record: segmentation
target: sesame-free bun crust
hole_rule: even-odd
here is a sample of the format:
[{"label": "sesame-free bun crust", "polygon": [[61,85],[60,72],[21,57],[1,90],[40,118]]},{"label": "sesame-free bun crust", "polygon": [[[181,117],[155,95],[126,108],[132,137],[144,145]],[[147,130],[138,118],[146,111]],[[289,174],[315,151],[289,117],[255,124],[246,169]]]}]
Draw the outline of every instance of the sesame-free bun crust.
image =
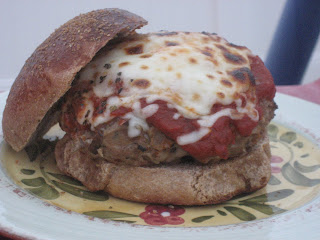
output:
[{"label": "sesame-free bun crust", "polygon": [[118,36],[124,36],[134,32],[134,30],[143,26],[148,23],[142,18],[125,10],[115,9],[105,9],[103,10],[93,11],[86,14],[82,14],[72,19],[60,27],[45,40],[34,52],[26,62],[15,81],[11,89],[3,115],[3,131],[5,140],[11,145],[14,150],[19,151],[36,138],[57,121],[55,115],[58,100],[70,89],[72,81],[81,68],[88,64],[98,51],[108,43],[112,39]]},{"label": "sesame-free bun crust", "polygon": [[214,163],[205,164],[189,163],[170,164],[147,167],[140,167],[120,165],[116,165],[105,161],[100,158],[94,158],[81,146],[82,142],[66,137],[58,142],[55,151],[57,165],[61,171],[79,180],[91,191],[103,190],[116,197],[132,201],[147,203],[172,204],[181,205],[198,205],[215,204],[223,202],[230,199],[235,196],[242,193],[252,192],[263,187],[268,183],[271,174],[270,159],[271,156],[268,137],[265,135],[246,155]]}]

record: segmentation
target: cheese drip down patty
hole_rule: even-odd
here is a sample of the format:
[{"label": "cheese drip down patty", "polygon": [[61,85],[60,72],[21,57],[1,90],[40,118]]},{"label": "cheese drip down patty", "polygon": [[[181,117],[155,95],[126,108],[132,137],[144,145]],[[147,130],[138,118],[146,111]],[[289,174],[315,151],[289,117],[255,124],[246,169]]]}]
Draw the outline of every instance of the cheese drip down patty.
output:
[{"label": "cheese drip down patty", "polygon": [[[260,117],[257,108],[258,100],[255,91],[255,77],[251,71],[250,60],[254,55],[245,47],[235,45],[216,35],[207,33],[167,32],[166,31],[148,34],[138,34],[110,43],[100,51],[88,65],[79,72],[75,81],[75,89],[80,89],[76,95],[74,89],[70,98],[77,98],[76,104],[65,104],[64,112],[72,111],[70,105],[74,108],[76,124],[92,131],[97,129],[115,119],[119,119],[119,125],[126,123],[128,137],[133,139],[142,135],[153,125],[188,152],[190,147],[197,148],[196,144],[202,139],[207,137],[219,119],[230,119],[235,121],[245,119],[251,123],[251,128],[250,132],[243,133],[239,130],[242,135],[248,136],[257,124]],[[151,118],[165,110],[171,111],[173,115],[163,116],[173,121],[189,121],[193,128],[188,129],[184,132],[172,134],[162,130]],[[222,150],[214,150],[215,155],[225,158],[229,156],[225,147],[235,141],[229,138],[225,140],[221,139]],[[66,130],[71,116],[63,118],[62,125]],[[208,157],[199,156],[200,160]],[[234,139],[237,134],[232,133]],[[232,128],[232,132],[238,131]]]}]

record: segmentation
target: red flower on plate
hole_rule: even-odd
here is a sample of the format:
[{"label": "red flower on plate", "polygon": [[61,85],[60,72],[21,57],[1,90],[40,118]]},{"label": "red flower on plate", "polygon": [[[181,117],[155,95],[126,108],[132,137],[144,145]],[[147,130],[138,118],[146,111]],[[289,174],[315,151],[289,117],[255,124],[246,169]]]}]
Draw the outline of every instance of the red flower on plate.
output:
[{"label": "red flower on plate", "polygon": [[177,225],[182,224],[184,223],[184,219],[178,216],[186,212],[184,208],[171,205],[167,206],[159,205],[149,205],[145,207],[145,212],[143,212],[139,215],[147,224],[152,225],[166,225],[164,224]]},{"label": "red flower on plate", "polygon": [[281,168],[277,166],[277,164],[283,162],[283,158],[279,157],[281,156],[275,156],[274,154],[271,158],[271,169],[272,173],[279,173],[281,172]]}]

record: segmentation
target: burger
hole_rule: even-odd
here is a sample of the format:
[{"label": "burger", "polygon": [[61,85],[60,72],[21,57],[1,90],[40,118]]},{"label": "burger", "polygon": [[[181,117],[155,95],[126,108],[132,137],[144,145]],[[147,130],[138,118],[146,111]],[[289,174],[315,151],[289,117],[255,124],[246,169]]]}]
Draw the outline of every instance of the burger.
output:
[{"label": "burger", "polygon": [[3,130],[5,139],[15,151],[20,151],[41,139],[52,126],[58,123],[66,135],[56,143],[54,152],[57,165],[61,172],[80,181],[91,191],[105,191],[116,197],[136,202],[183,205],[200,205],[220,203],[242,193],[252,192],[265,187],[270,177],[270,149],[266,130],[277,106],[274,102],[275,88],[272,77],[260,58],[245,47],[233,44],[214,33],[202,32],[176,32],[162,31],[146,34],[139,34],[134,31],[147,23],[143,18],[121,9],[104,9],[77,16],[60,27],[40,45],[26,62],[11,88],[3,115]]}]

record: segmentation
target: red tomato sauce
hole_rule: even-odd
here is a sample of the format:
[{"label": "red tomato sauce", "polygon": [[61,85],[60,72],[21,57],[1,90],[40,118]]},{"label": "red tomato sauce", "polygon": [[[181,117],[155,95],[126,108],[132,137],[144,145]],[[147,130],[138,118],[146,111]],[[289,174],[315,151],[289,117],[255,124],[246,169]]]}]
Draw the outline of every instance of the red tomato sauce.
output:
[{"label": "red tomato sauce", "polygon": [[262,60],[257,56],[253,57],[249,57],[251,64],[250,63],[251,70],[255,77],[256,85],[256,94],[259,100],[264,99],[271,100],[274,98],[276,91],[272,75],[269,71],[265,66]]}]

